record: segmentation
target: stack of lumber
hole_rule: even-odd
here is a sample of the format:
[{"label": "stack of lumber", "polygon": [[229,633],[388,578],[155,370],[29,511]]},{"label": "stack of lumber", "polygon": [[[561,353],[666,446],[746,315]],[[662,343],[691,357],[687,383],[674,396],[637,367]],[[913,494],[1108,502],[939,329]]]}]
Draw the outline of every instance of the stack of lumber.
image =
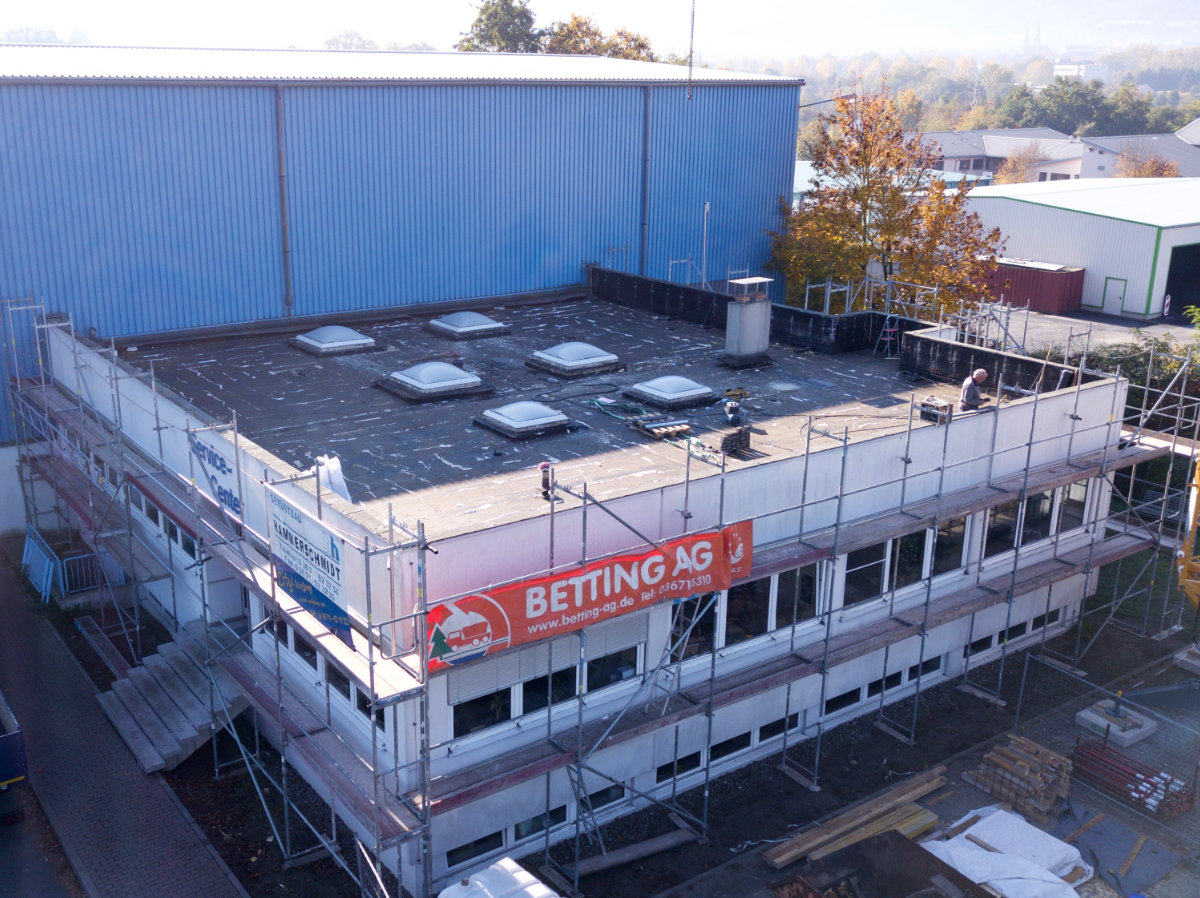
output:
[{"label": "stack of lumber", "polygon": [[1044,826],[1056,822],[1069,790],[1073,763],[1069,759],[1023,737],[1010,735],[1008,746],[997,746],[987,753],[977,769],[963,772],[963,779],[972,785],[1000,800],[1009,803],[1013,809],[1034,822]]},{"label": "stack of lumber", "polygon": [[892,789],[825,822],[763,852],[764,860],[776,870],[806,857],[816,859],[880,833],[895,829],[912,839],[937,825],[937,815],[912,803],[944,786],[946,767],[939,766],[918,776],[910,778]]}]

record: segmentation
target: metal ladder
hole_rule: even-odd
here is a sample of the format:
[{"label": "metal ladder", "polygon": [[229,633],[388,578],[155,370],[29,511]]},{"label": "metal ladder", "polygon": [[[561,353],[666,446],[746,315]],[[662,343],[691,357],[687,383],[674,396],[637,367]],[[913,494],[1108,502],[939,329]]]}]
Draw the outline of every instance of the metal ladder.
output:
[{"label": "metal ladder", "polygon": [[878,354],[882,345],[886,359],[896,359],[900,357],[899,349],[900,337],[897,316],[889,313],[886,317],[872,354]]}]

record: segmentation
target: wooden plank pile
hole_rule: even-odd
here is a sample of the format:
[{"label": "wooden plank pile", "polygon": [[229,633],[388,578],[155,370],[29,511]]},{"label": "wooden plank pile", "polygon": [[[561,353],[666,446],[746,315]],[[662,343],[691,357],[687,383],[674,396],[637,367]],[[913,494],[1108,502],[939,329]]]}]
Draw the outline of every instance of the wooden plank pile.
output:
[{"label": "wooden plank pile", "polygon": [[1072,769],[1071,760],[1023,737],[1010,734],[1008,746],[997,746],[990,750],[976,769],[965,771],[962,776],[965,781],[996,798],[1010,804],[1013,809],[1039,825],[1047,826],[1057,822],[1061,809],[1069,791]]},{"label": "wooden plank pile", "polygon": [[764,860],[775,869],[780,869],[805,857],[816,859],[880,833],[895,829],[912,839],[934,828],[938,822],[936,814],[913,803],[946,784],[945,766],[939,766],[907,780],[890,790],[825,822],[763,852]]}]

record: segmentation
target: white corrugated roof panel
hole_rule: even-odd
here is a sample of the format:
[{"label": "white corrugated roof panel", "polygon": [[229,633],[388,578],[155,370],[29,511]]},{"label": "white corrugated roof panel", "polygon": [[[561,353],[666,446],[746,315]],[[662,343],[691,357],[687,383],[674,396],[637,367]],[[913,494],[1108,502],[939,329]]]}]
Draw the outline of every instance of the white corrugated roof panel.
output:
[{"label": "white corrugated roof panel", "polygon": [[[0,80],[262,81],[275,82],[347,81],[384,82],[449,82],[462,81],[687,83],[689,70],[685,66],[598,57],[474,52],[416,52],[95,47],[74,45],[0,45]],[[798,79],[694,67],[691,76],[695,83],[737,83],[804,84]]]},{"label": "white corrugated roof panel", "polygon": [[975,188],[971,193],[971,201],[1007,199],[1166,228],[1200,224],[1200,178],[1089,178],[1069,180],[998,185]]}]

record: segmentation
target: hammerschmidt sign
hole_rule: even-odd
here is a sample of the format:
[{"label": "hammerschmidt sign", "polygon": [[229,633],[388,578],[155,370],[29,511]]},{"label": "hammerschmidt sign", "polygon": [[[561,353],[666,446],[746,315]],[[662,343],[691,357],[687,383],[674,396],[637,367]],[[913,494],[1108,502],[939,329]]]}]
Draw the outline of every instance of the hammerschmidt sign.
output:
[{"label": "hammerschmidt sign", "polygon": [[346,642],[350,643],[350,620],[346,608],[346,590],[341,539],[332,535],[317,521],[269,491],[270,540],[275,579],[278,586]]},{"label": "hammerschmidt sign", "polygon": [[572,632],[605,620],[645,608],[663,600],[727,589],[733,581],[749,574],[752,550],[752,522],[746,521],[717,530],[691,534],[664,543],[661,548],[597,560],[579,568],[524,581],[438,605],[430,611],[429,662],[431,673],[511,647]]}]

